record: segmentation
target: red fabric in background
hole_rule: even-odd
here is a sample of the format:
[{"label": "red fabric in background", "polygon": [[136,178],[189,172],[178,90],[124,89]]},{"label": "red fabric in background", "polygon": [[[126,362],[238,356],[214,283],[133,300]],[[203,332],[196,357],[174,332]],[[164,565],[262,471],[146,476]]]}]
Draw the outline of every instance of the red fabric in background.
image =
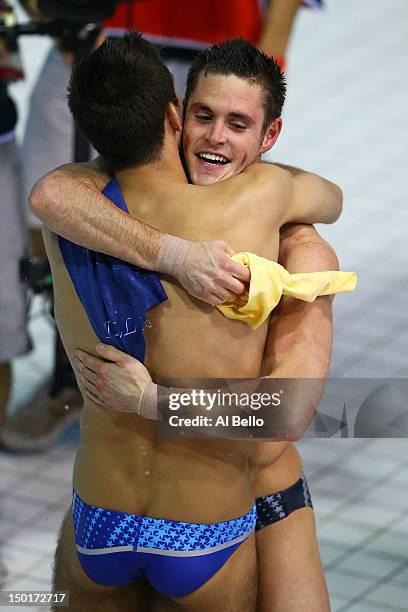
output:
[{"label": "red fabric in background", "polygon": [[140,0],[133,3],[120,3],[113,18],[105,23],[106,27],[114,28],[137,29],[146,34],[174,39],[175,47],[177,39],[191,40],[200,43],[217,43],[229,38],[242,37],[254,44],[258,43],[262,26],[262,13],[259,0]]}]

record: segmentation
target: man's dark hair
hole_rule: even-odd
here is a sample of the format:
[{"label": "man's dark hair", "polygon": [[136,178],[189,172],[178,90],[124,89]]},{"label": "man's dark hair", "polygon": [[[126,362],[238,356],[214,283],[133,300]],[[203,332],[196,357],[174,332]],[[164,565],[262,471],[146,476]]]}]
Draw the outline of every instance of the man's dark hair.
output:
[{"label": "man's dark hair", "polygon": [[263,88],[264,94],[263,98],[264,116],[263,128],[264,132],[272,121],[281,115],[286,93],[286,83],[282,72],[274,60],[243,39],[239,38],[224,41],[198,53],[194,59],[188,73],[184,105],[187,109],[188,100],[197,86],[199,78],[209,74],[227,76],[233,75],[259,85]]},{"label": "man's dark hair", "polygon": [[159,158],[164,140],[165,111],[168,103],[178,103],[171,74],[162,61],[156,48],[137,32],[130,32],[123,37],[107,40],[93,53],[74,67],[68,89],[68,101],[69,107],[80,129],[103,158],[114,171],[154,161]]}]

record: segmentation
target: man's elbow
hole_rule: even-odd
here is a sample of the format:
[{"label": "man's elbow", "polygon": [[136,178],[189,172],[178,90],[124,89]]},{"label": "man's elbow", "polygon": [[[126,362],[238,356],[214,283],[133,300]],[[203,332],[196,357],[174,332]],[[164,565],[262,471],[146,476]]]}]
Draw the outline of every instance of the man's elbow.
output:
[{"label": "man's elbow", "polygon": [[332,202],[330,219],[327,223],[334,223],[340,216],[342,211],[343,199],[343,193],[340,187],[332,182],[331,187],[332,195],[331,202]]},{"label": "man's elbow", "polygon": [[331,245],[319,237],[319,241],[314,241],[309,243],[308,252],[305,252],[304,257],[305,264],[308,268],[303,271],[319,272],[322,271],[337,271],[340,269],[338,257]]},{"label": "man's elbow", "polygon": [[308,420],[301,420],[297,419],[290,423],[286,423],[284,426],[279,429],[275,430],[271,427],[268,431],[268,441],[276,441],[297,442],[301,440],[305,435],[308,430],[313,419],[312,415]]},{"label": "man's elbow", "polygon": [[54,209],[58,202],[58,195],[60,192],[60,187],[63,180],[66,180],[63,171],[56,170],[51,173],[46,175],[37,181],[31,191],[29,198],[29,207],[32,213],[45,223],[47,222],[48,216],[47,212],[52,209]]},{"label": "man's elbow", "polygon": [[36,182],[30,193],[28,202],[31,212],[36,216],[42,220],[44,220],[44,212],[51,203],[52,198],[52,194],[50,193],[53,182],[51,176],[47,175]]},{"label": "man's elbow", "polygon": [[301,429],[294,431],[285,437],[285,441],[293,443],[299,442],[304,436],[307,430],[307,428],[303,429],[305,430]]}]

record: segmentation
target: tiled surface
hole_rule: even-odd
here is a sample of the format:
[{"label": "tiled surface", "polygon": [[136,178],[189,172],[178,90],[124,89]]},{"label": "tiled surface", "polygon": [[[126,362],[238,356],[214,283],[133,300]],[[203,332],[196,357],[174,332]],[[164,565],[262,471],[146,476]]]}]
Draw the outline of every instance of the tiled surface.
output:
[{"label": "tiled surface", "polygon": [[[408,454],[406,440],[378,440],[360,441],[332,439],[328,440],[304,440],[298,443],[309,477],[317,517],[320,546],[331,596],[333,609],[342,612],[360,610],[408,610],[408,487],[402,488],[397,486],[397,477],[401,470],[406,470]],[[360,466],[365,466],[371,464],[371,474],[366,469],[360,474]],[[387,490],[394,493],[384,494],[384,480],[387,485]],[[384,473],[383,465],[390,467],[388,473]]]},{"label": "tiled surface", "polygon": [[[336,331],[331,376],[336,377],[407,377],[408,326],[406,320],[408,295],[406,234],[408,226],[406,199],[406,173],[408,85],[405,78],[408,58],[408,3],[404,0],[379,1],[328,0],[325,14],[301,13],[289,57],[289,90],[284,132],[272,158],[316,171],[340,183],[346,195],[342,219],[333,226],[319,228],[338,251],[343,269],[356,269],[360,277],[358,290],[352,295],[337,297],[335,304]],[[333,612],[408,611],[408,440],[303,440],[299,445],[308,472],[317,516],[321,551],[329,582]],[[70,476],[75,446],[75,434],[44,456],[25,457],[0,454],[0,550],[10,573],[5,589],[48,589],[50,582],[50,565],[58,527],[70,495]],[[20,399],[43,378],[50,365],[51,328],[42,317],[34,322],[36,352],[16,363],[17,381],[14,398]],[[24,119],[26,97],[48,42],[39,39],[23,42],[30,81],[14,87]]]},{"label": "tiled surface", "polygon": [[[349,610],[408,610],[406,594],[408,590],[408,489],[397,488],[396,483],[406,449],[406,441],[388,441],[389,453],[383,441],[371,440],[363,443],[344,439],[304,440],[298,444],[308,474],[316,512],[320,545],[330,591],[333,609],[342,612]],[[34,460],[31,466],[29,458],[19,457],[13,467],[12,457],[1,455],[1,475],[9,477],[2,480],[0,510],[0,547],[9,572],[9,579],[4,587],[8,590],[22,588],[48,588],[51,574],[51,564],[58,528],[70,497],[70,485],[65,473],[71,470],[75,446],[71,441]],[[394,462],[394,471],[386,476],[388,490],[397,492],[398,504],[391,497],[380,494],[383,476],[376,473],[376,465],[381,465],[382,459],[390,468]],[[372,463],[372,474],[359,477],[358,465],[364,465],[367,460]],[[58,474],[60,470],[65,478],[61,480],[49,476],[50,471]],[[39,496],[38,491],[47,493]],[[350,461],[354,467],[351,473]]]}]

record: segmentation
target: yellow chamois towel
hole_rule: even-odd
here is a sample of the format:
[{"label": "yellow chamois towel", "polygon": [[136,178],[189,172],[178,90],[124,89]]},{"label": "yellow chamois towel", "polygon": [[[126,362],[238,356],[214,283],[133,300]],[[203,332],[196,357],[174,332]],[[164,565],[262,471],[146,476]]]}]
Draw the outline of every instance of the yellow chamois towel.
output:
[{"label": "yellow chamois towel", "polygon": [[278,304],[282,295],[288,295],[311,303],[319,296],[353,291],[357,282],[357,276],[355,272],[326,271],[320,272],[291,274],[282,266],[275,262],[248,252],[241,252],[232,256],[233,260],[246,266],[250,269],[251,277],[249,289],[232,304],[224,304],[217,307],[227,318],[242,320],[249,324],[254,330],[266,320],[270,313]]}]

